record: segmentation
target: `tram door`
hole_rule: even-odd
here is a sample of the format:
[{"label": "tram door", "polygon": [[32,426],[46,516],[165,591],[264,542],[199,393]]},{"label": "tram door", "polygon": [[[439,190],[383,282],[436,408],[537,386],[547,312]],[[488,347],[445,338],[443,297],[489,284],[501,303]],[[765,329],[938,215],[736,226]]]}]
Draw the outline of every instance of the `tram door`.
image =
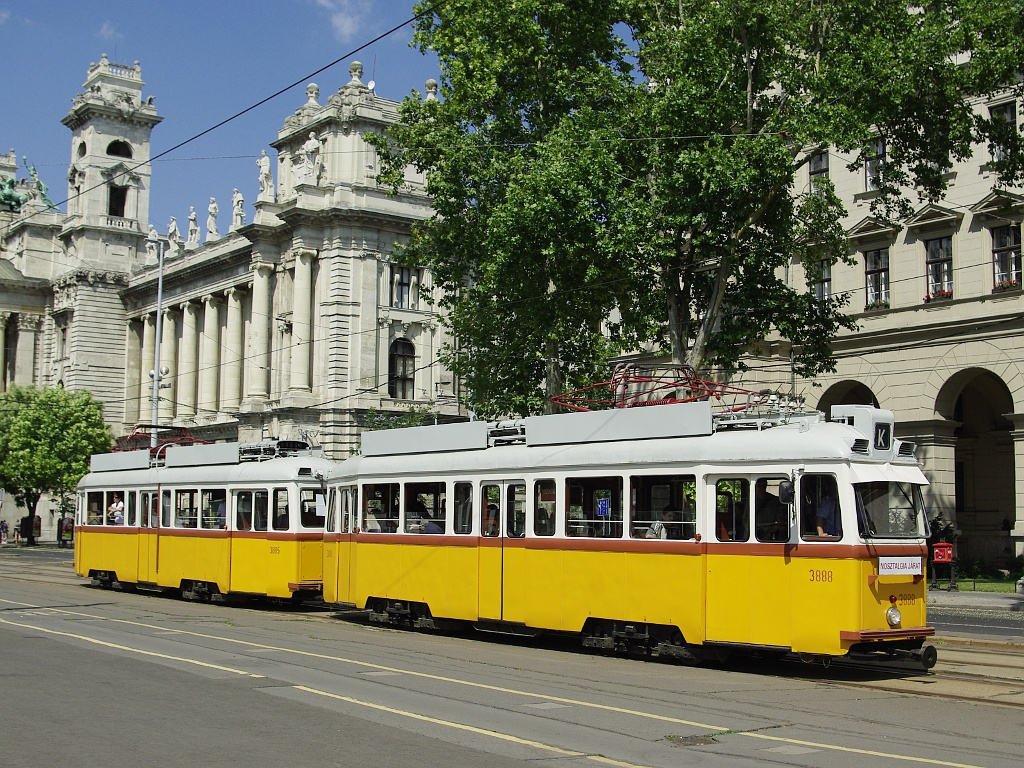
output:
[{"label": "tram door", "polygon": [[483,619],[522,623],[525,619],[525,531],[526,485],[521,480],[488,481],[481,486],[478,515],[480,523],[479,572],[479,599],[478,616]]},{"label": "tram door", "polygon": [[720,478],[715,481],[710,496],[715,502],[714,526],[710,536],[707,558],[707,588],[705,604],[706,640],[786,647],[789,643],[790,606],[789,572],[786,563],[786,549],[791,532],[789,507],[779,501],[779,484],[784,478]]},{"label": "tram door", "polygon": [[238,592],[247,592],[261,594],[266,592],[268,580],[268,545],[269,491],[256,489],[231,491],[231,505],[234,526],[231,535],[230,572],[230,590]]},{"label": "tram door", "polygon": [[158,526],[159,520],[156,491],[145,490],[139,493],[139,509],[138,566],[137,581],[151,583],[156,581],[156,554]]}]

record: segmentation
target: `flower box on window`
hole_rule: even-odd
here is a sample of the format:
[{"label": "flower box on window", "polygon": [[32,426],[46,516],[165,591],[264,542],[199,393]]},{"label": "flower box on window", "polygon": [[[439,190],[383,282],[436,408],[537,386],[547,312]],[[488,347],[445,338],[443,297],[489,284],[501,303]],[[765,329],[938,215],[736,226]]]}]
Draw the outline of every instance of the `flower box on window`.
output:
[{"label": "flower box on window", "polygon": [[1021,284],[1020,280],[1011,279],[1009,280],[1004,280],[996,282],[993,289],[994,292],[1000,292],[1005,291],[1018,290],[1021,288]]},{"label": "flower box on window", "polygon": [[869,311],[886,310],[890,308],[890,301],[880,300],[878,301],[869,302],[865,307],[865,311]]},{"label": "flower box on window", "polygon": [[925,303],[929,303],[935,301],[950,300],[953,296],[953,290],[939,290],[925,295],[924,300]]}]

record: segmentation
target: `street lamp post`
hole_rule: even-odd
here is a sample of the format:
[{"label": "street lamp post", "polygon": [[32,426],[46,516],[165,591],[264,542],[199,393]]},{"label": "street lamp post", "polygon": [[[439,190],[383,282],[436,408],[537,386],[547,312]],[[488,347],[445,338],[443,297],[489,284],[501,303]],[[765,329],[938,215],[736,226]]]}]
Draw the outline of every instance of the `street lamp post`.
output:
[{"label": "street lamp post", "polygon": [[164,255],[164,241],[158,238],[147,238],[147,242],[155,243],[158,254],[158,272],[154,350],[154,365],[149,375],[152,379],[152,411],[150,447],[152,451],[156,450],[158,439],[159,401],[162,377],[168,372],[160,368],[160,362],[162,331],[162,310]]}]

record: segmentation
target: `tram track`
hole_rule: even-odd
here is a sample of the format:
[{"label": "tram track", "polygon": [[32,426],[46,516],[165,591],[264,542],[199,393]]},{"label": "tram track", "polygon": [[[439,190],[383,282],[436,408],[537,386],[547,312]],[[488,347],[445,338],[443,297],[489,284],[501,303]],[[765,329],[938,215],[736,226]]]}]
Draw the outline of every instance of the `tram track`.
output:
[{"label": "tram track", "polygon": [[[795,659],[773,661],[740,659],[724,668],[746,673],[804,679],[810,682],[857,689],[1024,709],[1024,651],[1015,647],[993,648],[991,643],[984,647],[942,645],[940,637],[939,665],[925,673],[914,665],[896,662],[875,664],[834,659],[827,668],[822,665],[809,666]],[[0,579],[68,586],[87,586],[86,582],[71,573],[72,559],[49,557],[40,562],[33,557],[8,550],[0,553]],[[310,607],[301,613],[304,619],[328,624],[337,620],[336,613]],[[258,609],[263,612],[295,618],[296,607],[281,608],[265,602]],[[550,644],[541,637],[534,641],[541,648]],[[576,651],[556,642],[555,650]],[[224,611],[247,610],[243,607],[223,607]]]}]

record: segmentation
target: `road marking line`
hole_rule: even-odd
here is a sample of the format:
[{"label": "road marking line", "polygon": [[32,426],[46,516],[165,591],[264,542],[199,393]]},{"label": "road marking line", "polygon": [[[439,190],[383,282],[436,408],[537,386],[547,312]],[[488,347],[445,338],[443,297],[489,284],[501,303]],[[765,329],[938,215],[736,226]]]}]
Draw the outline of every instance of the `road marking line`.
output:
[{"label": "road marking line", "polygon": [[82,635],[54,630],[29,624],[20,623],[0,618],[0,623],[53,635],[70,638],[116,650],[181,662],[244,676],[256,678],[263,678],[264,676],[245,671],[192,659],[178,657],[117,644]]},{"label": "road marking line", "polygon": [[570,757],[582,757],[602,763],[630,768],[643,768],[635,764],[614,760],[600,756],[560,748],[547,744],[514,736],[509,734],[455,722],[365,701],[296,684],[294,689],[313,694],[380,711],[434,724],[535,748]]},{"label": "road marking line", "polygon": [[[266,650],[272,650],[401,674],[496,692],[527,696],[544,700],[634,716],[641,718],[683,725],[740,736],[840,752],[883,757],[898,761],[914,762],[951,768],[984,768],[983,766],[874,751],[743,731],[648,712],[497,686],[422,672],[398,668],[325,654],[269,645],[185,630],[173,630],[181,634]],[[154,625],[129,620],[109,618],[95,615],[55,608],[55,612],[160,630],[165,628]],[[17,603],[0,598],[0,602],[37,608],[42,607],[26,603]]]}]

